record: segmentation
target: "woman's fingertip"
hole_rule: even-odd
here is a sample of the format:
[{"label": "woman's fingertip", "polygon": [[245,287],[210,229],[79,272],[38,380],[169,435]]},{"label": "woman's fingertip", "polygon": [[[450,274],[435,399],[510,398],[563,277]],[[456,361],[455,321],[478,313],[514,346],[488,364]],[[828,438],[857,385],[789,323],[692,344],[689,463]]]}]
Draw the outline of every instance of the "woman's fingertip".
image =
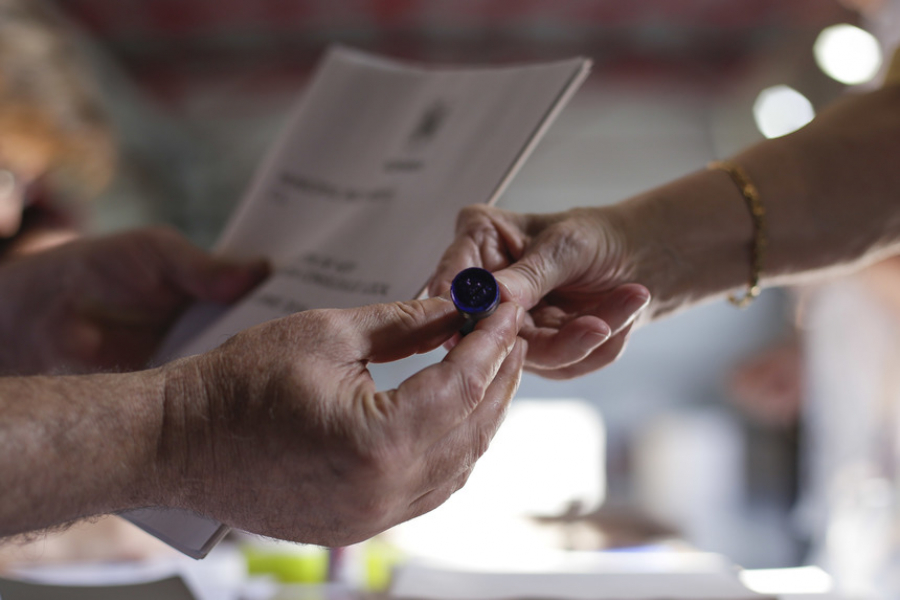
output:
[{"label": "woman's fingertip", "polygon": [[449,352],[458,345],[461,339],[461,335],[459,333],[455,333],[451,338],[444,342],[443,347]]},{"label": "woman's fingertip", "polygon": [[500,288],[500,296],[502,301],[515,301],[518,299],[507,281],[509,277],[504,271],[493,273],[493,274]]},{"label": "woman's fingertip", "polygon": [[521,337],[517,337],[516,346],[516,350],[521,354],[521,360],[523,363],[528,350],[529,344],[527,340]]},{"label": "woman's fingertip", "polygon": [[585,331],[580,337],[581,345],[587,348],[593,349],[601,345],[610,339],[611,335],[611,331],[607,328],[606,330],[599,330],[593,329]]},{"label": "woman's fingertip", "polygon": [[648,290],[642,286],[633,291],[628,297],[625,302],[628,309],[635,313],[637,313],[641,311],[649,305],[652,296]]},{"label": "woman's fingertip", "polygon": [[650,292],[645,289],[643,292],[637,295],[637,300],[640,301],[640,306],[636,312],[640,312],[644,310],[650,303],[652,299]]},{"label": "woman's fingertip", "polygon": [[495,313],[497,319],[493,322],[495,327],[506,327],[510,325],[511,320],[514,324],[514,329],[513,334],[517,334],[522,325],[524,319],[524,315],[520,306],[512,302],[505,302],[500,305]]},{"label": "woman's fingertip", "polygon": [[625,324],[628,325],[632,323],[647,309],[651,302],[651,297],[648,291],[644,290],[642,292],[638,292],[631,296],[626,303],[626,311],[630,314]]},{"label": "woman's fingertip", "polygon": [[525,310],[520,304],[515,304],[516,310],[516,318],[517,332],[523,326],[525,318]]}]

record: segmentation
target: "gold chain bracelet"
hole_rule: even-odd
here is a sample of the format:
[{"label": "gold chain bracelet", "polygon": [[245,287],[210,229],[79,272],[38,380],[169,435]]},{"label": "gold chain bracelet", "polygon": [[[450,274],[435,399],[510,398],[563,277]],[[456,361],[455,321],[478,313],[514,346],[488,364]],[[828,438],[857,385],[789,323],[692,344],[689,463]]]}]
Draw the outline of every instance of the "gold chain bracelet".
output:
[{"label": "gold chain bracelet", "polygon": [[762,273],[767,246],[766,221],[765,209],[760,200],[758,191],[746,172],[740,165],[729,161],[713,161],[706,166],[710,170],[720,170],[726,172],[738,188],[751,215],[753,227],[753,239],[750,247],[751,259],[751,268],[747,291],[741,296],[729,295],[728,300],[734,305],[740,308],[748,306],[761,292],[759,281]]}]

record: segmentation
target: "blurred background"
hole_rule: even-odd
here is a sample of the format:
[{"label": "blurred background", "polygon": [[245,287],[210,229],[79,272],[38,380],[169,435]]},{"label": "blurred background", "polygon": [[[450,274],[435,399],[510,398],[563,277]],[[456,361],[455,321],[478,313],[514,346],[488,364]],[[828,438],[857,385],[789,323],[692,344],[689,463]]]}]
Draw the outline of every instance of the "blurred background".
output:
[{"label": "blurred background", "polygon": [[[272,144],[327,44],[339,43],[425,64],[500,64],[583,55],[594,60],[594,70],[499,203],[507,209],[542,212],[611,203],[697,169],[757,141],[793,131],[838,96],[875,86],[899,34],[897,4],[888,0],[388,0],[0,0],[0,46],[7,74],[19,68],[32,83],[62,68],[57,96],[81,98],[74,138],[93,132],[93,143],[63,167],[94,157],[89,171],[108,186],[79,186],[60,175],[47,194],[77,218],[67,220],[70,230],[102,232],[152,223],[171,223],[203,247],[211,246],[267,148]],[[418,527],[395,533],[394,541],[426,553],[450,552],[452,531],[476,545],[478,533],[459,524],[498,520],[503,508],[512,506],[562,547],[588,549],[623,547],[677,539],[697,548],[723,553],[746,567],[777,567],[815,562],[868,581],[893,557],[896,439],[896,314],[895,266],[887,263],[858,276],[799,289],[766,291],[751,308],[739,311],[719,301],[636,332],[622,360],[600,373],[565,383],[525,376],[508,425],[457,502]],[[391,386],[434,355],[376,369],[378,383]],[[54,23],[54,34],[41,33],[40,21]]]}]

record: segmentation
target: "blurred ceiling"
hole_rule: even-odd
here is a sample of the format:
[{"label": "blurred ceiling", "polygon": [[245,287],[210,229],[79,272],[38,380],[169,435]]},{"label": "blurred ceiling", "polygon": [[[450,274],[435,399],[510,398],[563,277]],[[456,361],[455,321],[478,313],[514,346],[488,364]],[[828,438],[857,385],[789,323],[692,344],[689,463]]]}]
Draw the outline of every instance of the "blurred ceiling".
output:
[{"label": "blurred ceiling", "polygon": [[834,0],[54,0],[60,7],[97,39],[139,79],[164,94],[206,78],[247,77],[260,81],[296,80],[297,74],[306,73],[325,45],[336,41],[401,57],[445,62],[464,61],[494,62],[586,54],[595,60],[595,71],[626,77],[668,74],[674,79],[708,85],[739,69],[746,57],[775,38],[807,37],[830,23],[853,20],[855,16]]}]

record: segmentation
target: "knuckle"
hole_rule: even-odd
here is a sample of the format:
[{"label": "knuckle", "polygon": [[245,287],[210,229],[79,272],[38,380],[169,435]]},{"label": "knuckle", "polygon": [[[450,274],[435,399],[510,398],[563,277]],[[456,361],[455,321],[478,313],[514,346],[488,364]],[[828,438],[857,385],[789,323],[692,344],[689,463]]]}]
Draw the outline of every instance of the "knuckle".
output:
[{"label": "knuckle", "polygon": [[541,290],[543,287],[544,274],[548,272],[552,268],[555,263],[542,253],[535,253],[530,256],[529,260],[516,263],[513,268],[518,275],[523,279],[526,286],[534,290]]},{"label": "knuckle", "polygon": [[549,258],[556,264],[562,265],[567,264],[574,259],[578,259],[595,251],[594,237],[584,219],[576,217],[553,225],[549,232],[552,242],[549,247]]},{"label": "knuckle", "polygon": [[542,289],[548,279],[565,282],[585,265],[593,264],[598,254],[596,241],[589,228],[576,217],[551,224],[535,239],[531,249],[524,259],[515,264],[514,268],[527,284],[538,290]]},{"label": "knuckle", "polygon": [[458,215],[456,229],[458,237],[467,237],[471,238],[477,242],[481,242],[487,239],[492,239],[497,237],[497,221],[502,219],[501,210],[483,205],[475,205],[464,208]]},{"label": "knuckle", "polygon": [[387,423],[391,421],[397,413],[399,408],[398,404],[395,400],[395,396],[386,392],[371,393],[366,389],[362,391],[362,397],[359,402],[363,409],[367,421]]},{"label": "knuckle", "polygon": [[[346,334],[353,330],[344,326],[344,319],[341,311],[333,309],[316,309],[306,311],[287,317],[290,326],[289,331],[292,343],[303,343],[308,346],[312,343],[321,344],[322,349],[335,345],[340,345]],[[324,344],[327,340],[328,344]]]},{"label": "knuckle", "polygon": [[347,327],[342,327],[343,321],[339,310],[331,309],[316,309],[293,314],[261,325],[243,332],[231,338],[246,338],[246,343],[256,344],[259,349],[265,349],[269,358],[284,360],[296,365],[295,372],[306,372],[309,368],[305,361],[291,360],[304,351],[310,359],[320,357],[325,359],[336,356],[347,357],[346,351],[353,343],[346,338],[350,332]]},{"label": "knuckle", "polygon": [[397,302],[387,305],[391,310],[391,315],[403,328],[411,330],[416,330],[429,319],[424,304],[420,301],[415,300],[406,302]]},{"label": "knuckle", "polygon": [[296,333],[301,334],[326,334],[336,328],[336,323],[337,319],[334,311],[329,309],[315,309],[299,313],[288,318],[290,323],[298,330]]},{"label": "knuckle", "polygon": [[486,384],[483,382],[481,377],[468,373],[461,372],[457,374],[458,380],[458,385],[454,387],[458,390],[459,398],[465,408],[467,414],[471,413],[478,405],[483,397],[486,389]]},{"label": "knuckle", "polygon": [[467,230],[470,226],[490,220],[489,215],[493,209],[484,205],[470,205],[461,209],[457,216],[456,224],[456,228],[458,232]]}]

